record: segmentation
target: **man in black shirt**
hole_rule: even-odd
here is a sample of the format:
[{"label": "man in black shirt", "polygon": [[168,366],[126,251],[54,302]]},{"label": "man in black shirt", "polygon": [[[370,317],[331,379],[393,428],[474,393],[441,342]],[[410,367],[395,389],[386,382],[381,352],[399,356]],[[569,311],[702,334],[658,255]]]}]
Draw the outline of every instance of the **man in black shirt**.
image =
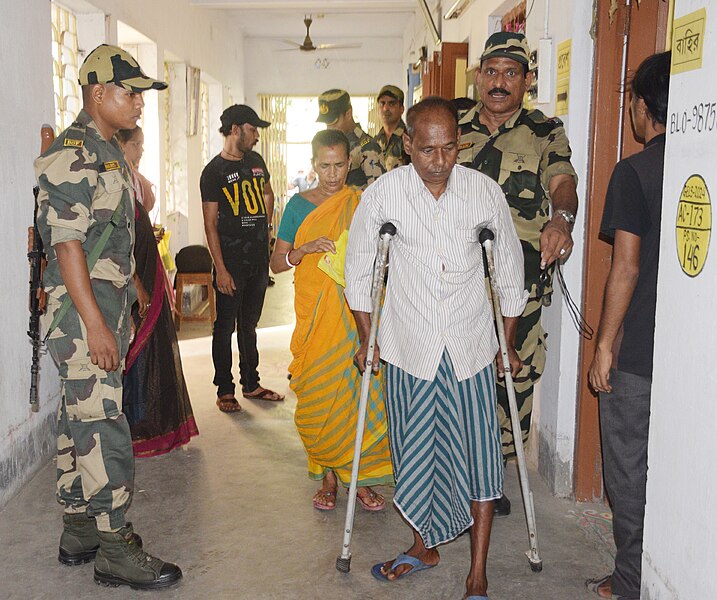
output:
[{"label": "man in black shirt", "polygon": [[269,242],[268,231],[273,213],[274,196],[270,183],[270,175],[262,157],[252,149],[259,140],[258,127],[267,127],[271,124],[260,119],[254,110],[244,105],[233,105],[222,112],[220,133],[225,137],[223,150],[208,163],[202,173],[200,183],[206,237],[214,263],[214,285],[217,291],[216,318],[213,330],[212,353],[215,370],[214,384],[218,387],[217,406],[224,412],[236,412],[242,409],[236,399],[232,370],[231,337],[236,326],[240,358],[240,381],[244,398],[275,401],[284,400],[282,396],[259,385],[256,327],[261,313],[268,281]]},{"label": "man in black shirt", "polygon": [[586,581],[588,588],[602,598],[635,599],[640,597],[642,543],[646,488],[648,439],[660,231],[665,140],[670,62],[670,52],[649,56],[637,70],[631,85],[630,113],[636,137],[645,142],[644,150],[619,162],[614,169],[608,189],[600,232],[613,240],[613,256],[607,282],[595,356],[588,373],[590,384],[600,395],[599,403],[605,483],[613,511],[613,529],[616,546],[615,569],[611,575]]}]

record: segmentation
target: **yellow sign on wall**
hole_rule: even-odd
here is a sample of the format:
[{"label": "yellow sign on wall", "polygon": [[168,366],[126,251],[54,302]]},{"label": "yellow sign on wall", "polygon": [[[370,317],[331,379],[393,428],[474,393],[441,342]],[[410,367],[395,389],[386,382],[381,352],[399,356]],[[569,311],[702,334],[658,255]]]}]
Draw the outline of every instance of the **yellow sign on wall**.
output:
[{"label": "yellow sign on wall", "polygon": [[671,75],[701,68],[702,64],[702,54],[704,43],[706,12],[703,8],[699,10],[675,20],[673,28],[671,64]]},{"label": "yellow sign on wall", "polygon": [[702,270],[706,260],[709,247],[711,232],[711,201],[705,181],[700,175],[691,175],[683,186],[677,210],[676,227],[676,238],[678,259],[682,269],[689,277],[696,277]]},{"label": "yellow sign on wall", "polygon": [[571,52],[571,40],[566,40],[558,45],[557,60],[556,93],[556,97],[555,116],[568,114],[569,105],[569,90],[570,74]]}]

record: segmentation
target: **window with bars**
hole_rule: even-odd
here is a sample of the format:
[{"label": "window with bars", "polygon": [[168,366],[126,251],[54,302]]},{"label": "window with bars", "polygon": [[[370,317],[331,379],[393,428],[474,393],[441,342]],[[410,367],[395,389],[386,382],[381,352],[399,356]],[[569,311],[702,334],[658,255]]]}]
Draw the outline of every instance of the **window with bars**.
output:
[{"label": "window with bars", "polygon": [[201,140],[202,164],[205,165],[210,161],[210,132],[209,99],[209,87],[206,83],[202,82],[200,84],[200,128]]},{"label": "window with bars", "polygon": [[53,83],[55,103],[55,119],[56,133],[60,132],[69,126],[75,119],[80,110],[81,104],[80,86],[78,82],[79,60],[76,19],[74,14],[59,4],[51,2],[51,11],[53,72]]}]

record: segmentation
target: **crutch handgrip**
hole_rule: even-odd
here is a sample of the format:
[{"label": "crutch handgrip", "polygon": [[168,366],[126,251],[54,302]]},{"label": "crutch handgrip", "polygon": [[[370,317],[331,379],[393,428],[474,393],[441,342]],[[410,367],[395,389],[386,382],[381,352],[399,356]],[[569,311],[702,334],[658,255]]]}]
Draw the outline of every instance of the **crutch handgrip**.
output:
[{"label": "crutch handgrip", "polygon": [[394,224],[390,222],[385,222],[382,226],[379,231],[380,236],[386,235],[394,236],[397,230]]},{"label": "crutch handgrip", "polygon": [[488,228],[484,228],[479,232],[478,239],[479,242],[482,246],[486,241],[495,239],[493,231]]}]

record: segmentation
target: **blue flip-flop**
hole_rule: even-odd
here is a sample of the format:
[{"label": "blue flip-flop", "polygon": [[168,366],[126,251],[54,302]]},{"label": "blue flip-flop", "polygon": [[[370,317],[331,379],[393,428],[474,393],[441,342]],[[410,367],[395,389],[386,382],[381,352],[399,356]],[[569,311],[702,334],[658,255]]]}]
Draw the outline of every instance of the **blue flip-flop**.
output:
[{"label": "blue flip-flop", "polygon": [[464,600],[490,600],[488,596],[481,596],[473,595],[465,598]]},{"label": "blue flip-flop", "polygon": [[372,567],[371,572],[374,577],[380,581],[392,582],[415,573],[432,568],[437,565],[429,565],[414,557],[402,553],[397,556],[392,565],[392,570],[401,565],[406,564],[411,566],[412,568],[401,575],[396,579],[390,581],[387,577],[381,570],[385,563],[378,563]]}]

